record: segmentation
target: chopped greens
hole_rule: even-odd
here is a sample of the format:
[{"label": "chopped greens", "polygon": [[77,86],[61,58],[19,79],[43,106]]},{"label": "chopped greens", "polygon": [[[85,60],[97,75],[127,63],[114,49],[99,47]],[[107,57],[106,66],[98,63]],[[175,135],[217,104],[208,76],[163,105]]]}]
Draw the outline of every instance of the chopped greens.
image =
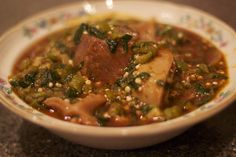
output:
[{"label": "chopped greens", "polygon": [[72,87],[69,87],[65,92],[65,96],[68,98],[73,99],[77,97],[81,94],[80,91],[79,91],[76,89]]},{"label": "chopped greens", "polygon": [[148,62],[156,55],[159,48],[158,49],[158,44],[154,42],[138,42],[134,44],[133,44],[131,49],[133,53],[138,54],[137,58],[135,60],[136,63],[143,64]]},{"label": "chopped greens", "polygon": [[184,43],[188,43],[188,39],[186,39],[185,34],[183,31],[176,30],[174,27],[167,25],[160,25],[162,26],[158,27],[157,26],[156,35],[161,37],[165,39],[166,42],[170,43],[170,44],[175,46],[178,45],[183,45]]},{"label": "chopped greens", "polygon": [[88,24],[87,29],[88,33],[93,36],[100,39],[104,39],[106,37],[105,33],[96,28],[92,26],[89,26]]},{"label": "chopped greens", "polygon": [[29,86],[34,84],[36,77],[36,76],[38,72],[37,70],[32,70],[34,71],[31,71],[28,73],[23,77],[18,79],[14,79],[10,81],[10,84],[14,87],[19,87],[17,86],[24,88],[28,87]]},{"label": "chopped greens", "polygon": [[143,105],[145,106],[141,106],[141,111],[145,116],[148,112],[149,114],[149,111],[151,111],[153,107],[149,105]]},{"label": "chopped greens", "polygon": [[145,79],[147,79],[152,76],[150,74],[146,72],[143,72],[137,75],[137,77],[139,77],[144,80]]},{"label": "chopped greens", "polygon": [[198,64],[197,68],[198,68],[197,74],[198,73],[200,74],[205,73],[209,73],[210,72],[208,66],[205,64]]},{"label": "chopped greens", "polygon": [[115,53],[115,52],[117,48],[119,43],[121,43],[122,46],[125,53],[126,52],[127,54],[128,50],[128,43],[132,38],[132,36],[128,34],[126,34],[119,38],[114,39],[110,39],[106,33],[101,31],[95,27],[92,26],[88,24],[82,23],[78,29],[76,31],[74,37],[74,42],[75,44],[79,44],[82,36],[84,32],[86,32],[90,35],[103,40],[104,38],[109,48],[111,53]]},{"label": "chopped greens", "polygon": [[187,64],[183,61],[181,60],[177,60],[175,61],[176,65],[177,69],[178,69],[182,72],[185,72],[188,68]]},{"label": "chopped greens", "polygon": [[128,43],[132,38],[132,36],[128,34],[124,34],[126,35],[122,36],[120,40],[121,40],[122,46],[125,53],[129,52],[128,51]]},{"label": "chopped greens", "polygon": [[209,78],[216,79],[224,79],[225,80],[229,78],[224,74],[217,73],[213,73],[209,75],[211,77]]},{"label": "chopped greens", "polygon": [[158,48],[157,43],[153,42],[138,42],[134,44],[133,43],[131,50],[132,48],[132,52],[138,54],[146,54],[150,52],[150,51],[154,53],[158,50]]},{"label": "chopped greens", "polygon": [[37,79],[39,84],[41,85],[39,86],[49,86],[47,85],[51,82],[54,82],[59,81],[61,77],[60,76],[57,72],[58,71],[56,71],[52,69],[43,69],[41,70],[40,70],[37,77],[38,77]]},{"label": "chopped greens", "polygon": [[84,23],[82,23],[76,31],[74,35],[74,38],[73,39],[75,44],[79,44],[82,36],[85,30],[86,32],[88,29],[88,25]]},{"label": "chopped greens", "polygon": [[109,119],[110,118],[105,117],[103,114],[102,110],[97,110],[94,115],[98,121],[98,122],[100,125],[101,126],[105,126]]},{"label": "chopped greens", "polygon": [[155,53],[151,51],[148,52],[148,53],[138,56],[135,61],[137,64],[144,64],[150,61],[155,55]]},{"label": "chopped greens", "polygon": [[158,85],[162,87],[166,86],[165,85],[165,81],[161,80],[158,80],[156,81],[157,85]]},{"label": "chopped greens", "polygon": [[203,94],[205,94],[209,92],[204,86],[199,83],[195,83],[193,86],[196,91],[197,92]]},{"label": "chopped greens", "polygon": [[111,53],[115,53],[116,50],[118,45],[118,42],[112,39],[107,39],[106,42],[109,48]]},{"label": "chopped greens", "polygon": [[[220,51],[214,46],[195,34],[183,29],[168,25],[162,24],[152,21],[143,21],[135,19],[116,19],[111,16],[104,19],[98,19],[90,20],[75,27],[66,29],[51,35],[42,40],[31,47],[26,52],[16,63],[12,74],[9,78],[9,82],[14,92],[28,104],[44,113],[51,115],[60,119],[80,124],[100,126],[125,126],[140,125],[163,121],[178,117],[194,110],[200,106],[212,100],[219,91],[228,81],[227,65]],[[220,56],[220,58],[215,59],[211,56]],[[207,54],[212,51],[215,54]],[[159,58],[161,62],[156,62]],[[162,57],[166,55],[170,57]]]},{"label": "chopped greens", "polygon": [[55,45],[55,47],[59,49],[61,53],[67,54],[70,58],[72,58],[74,54],[72,50],[63,43],[61,42],[56,42]]}]

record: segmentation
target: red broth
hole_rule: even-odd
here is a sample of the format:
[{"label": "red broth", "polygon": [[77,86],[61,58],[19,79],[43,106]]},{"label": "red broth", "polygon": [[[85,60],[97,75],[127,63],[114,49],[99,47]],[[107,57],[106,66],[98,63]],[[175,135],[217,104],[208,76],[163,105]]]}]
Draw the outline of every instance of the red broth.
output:
[{"label": "red broth", "polygon": [[42,39],[28,48],[17,61],[9,80],[15,93],[28,104],[42,112],[56,118],[79,124],[99,126],[123,126],[142,125],[155,122],[160,122],[175,118],[192,111],[196,109],[200,106],[212,100],[219,91],[227,82],[228,76],[226,63],[223,54],[212,44],[198,35],[186,30],[168,25],[160,24],[154,21],[124,20],[116,20],[108,18],[102,21],[96,21],[92,23],[83,23],[74,28],[65,29],[47,36]]}]

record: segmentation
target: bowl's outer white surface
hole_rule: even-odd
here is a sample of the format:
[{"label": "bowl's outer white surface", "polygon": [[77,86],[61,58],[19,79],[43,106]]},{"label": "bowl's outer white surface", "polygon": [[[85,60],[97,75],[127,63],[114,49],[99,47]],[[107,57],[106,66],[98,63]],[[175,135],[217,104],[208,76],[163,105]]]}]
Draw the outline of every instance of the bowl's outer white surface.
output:
[{"label": "bowl's outer white surface", "polygon": [[132,149],[150,146],[170,139],[182,133],[190,127],[178,129],[174,129],[170,131],[167,131],[161,134],[161,136],[157,134],[157,135],[153,136],[155,135],[148,134],[144,136],[136,136],[132,137],[124,136],[115,137],[117,136],[112,136],[104,138],[103,136],[99,136],[91,137],[91,135],[87,136],[75,134],[66,134],[57,130],[49,130],[52,132],[60,136],[65,139],[72,141],[72,142],[95,148],[106,149]]},{"label": "bowl's outer white surface", "polygon": [[[0,40],[0,99],[4,106],[11,110],[22,117],[34,123],[44,127],[64,138],[80,144],[98,148],[113,149],[132,149],[152,145],[169,139],[181,133],[193,125],[217,113],[226,107],[235,99],[236,78],[232,76],[236,76],[236,34],[231,28],[219,20],[208,14],[193,8],[166,2],[150,1],[116,1],[114,2],[107,0],[106,3],[102,1],[98,2],[84,3],[76,3],[69,5],[60,7],[43,12],[28,19],[19,24],[3,35]],[[214,100],[204,105],[195,111],[184,116],[165,122],[141,126],[113,128],[96,127],[73,124],[55,119],[36,111],[26,104],[13,94],[7,94],[10,84],[6,81],[11,71],[14,63],[17,58],[24,49],[42,37],[51,32],[64,27],[72,17],[79,17],[89,13],[110,13],[108,12],[119,12],[126,13],[140,17],[149,19],[152,17],[161,22],[179,26],[193,31],[201,35],[214,43],[224,54],[228,64],[229,70],[229,83],[219,94]],[[52,19],[57,20],[57,22],[52,22]],[[29,34],[25,34],[27,29]]]}]

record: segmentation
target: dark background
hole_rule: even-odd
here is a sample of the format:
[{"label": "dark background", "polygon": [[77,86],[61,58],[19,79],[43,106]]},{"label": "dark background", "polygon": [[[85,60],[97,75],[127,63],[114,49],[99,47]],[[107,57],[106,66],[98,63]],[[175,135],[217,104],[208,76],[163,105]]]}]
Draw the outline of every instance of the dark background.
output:
[{"label": "dark background", "polygon": [[[236,157],[236,101],[231,106],[216,116],[204,122],[197,125],[178,137],[164,143],[143,149],[124,151],[115,151],[99,150],[73,144],[54,135],[42,128],[23,120],[6,109],[0,104],[0,157],[69,157],[73,156],[86,157],[93,157],[97,156],[106,157],[153,157],[230,157]],[[75,1],[76,0],[0,0],[0,34],[23,19],[33,14],[48,8],[70,2]],[[218,17],[236,29],[236,0],[171,0],[171,1],[196,7],[206,11]]]}]

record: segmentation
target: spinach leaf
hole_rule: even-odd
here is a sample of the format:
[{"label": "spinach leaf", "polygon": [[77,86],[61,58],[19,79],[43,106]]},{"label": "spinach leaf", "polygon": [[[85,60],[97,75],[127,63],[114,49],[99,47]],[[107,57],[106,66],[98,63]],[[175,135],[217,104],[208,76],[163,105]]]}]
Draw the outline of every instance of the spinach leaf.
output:
[{"label": "spinach leaf", "polygon": [[208,66],[205,64],[199,64],[197,68],[197,73],[200,74],[205,74],[210,72]]},{"label": "spinach leaf", "polygon": [[138,75],[137,76],[138,78],[139,76],[142,80],[147,79],[151,76],[150,74],[146,72],[143,72]]},{"label": "spinach leaf", "polygon": [[165,81],[163,80],[158,80],[157,79],[156,84],[162,87],[165,87]]},{"label": "spinach leaf", "polygon": [[71,98],[69,99],[73,99],[77,97],[81,94],[79,91],[72,87],[69,87],[65,92],[66,97]]},{"label": "spinach leaf", "polygon": [[183,61],[181,60],[176,60],[175,62],[178,70],[180,70],[182,72],[186,71],[188,68],[187,64]]},{"label": "spinach leaf", "polygon": [[[128,43],[132,38],[132,36],[128,34],[126,34],[121,37],[117,39],[108,39],[108,38],[105,32],[101,31],[95,27],[89,25],[84,23],[82,23],[78,29],[76,31],[73,39],[75,44],[79,44],[82,36],[83,34],[83,32],[87,31],[89,35],[93,36],[100,39],[105,40],[109,48],[111,53],[115,53],[115,52],[117,48],[120,42],[123,48],[124,52],[128,52]],[[61,47],[63,51],[65,48],[65,47]]]},{"label": "spinach leaf", "polygon": [[146,54],[150,52],[153,52],[154,53],[158,50],[157,43],[149,41],[143,41],[145,42],[141,41],[143,42],[138,42],[132,45],[131,49],[133,53],[140,54]]},{"label": "spinach leaf", "polygon": [[112,39],[107,39],[106,42],[108,46],[111,53],[115,53],[116,50],[118,45],[118,42]]},{"label": "spinach leaf", "polygon": [[193,86],[196,92],[200,93],[201,94],[205,94],[209,92],[204,86],[199,83],[195,83],[194,85],[193,83]]},{"label": "spinach leaf", "polygon": [[132,38],[132,36],[128,34],[125,34],[125,35],[121,37],[121,41],[124,52],[127,53],[128,51],[128,43]]},{"label": "spinach leaf", "polygon": [[170,36],[172,33],[173,29],[174,28],[170,26],[166,26],[163,28],[158,28],[156,32],[157,35],[162,36]]},{"label": "spinach leaf", "polygon": [[131,73],[134,71],[137,64],[133,62],[131,62],[125,69],[126,72]]},{"label": "spinach leaf", "polygon": [[41,86],[46,86],[49,84],[47,83],[59,81],[61,78],[59,74],[58,74],[56,70],[50,69],[42,69],[39,73],[39,77],[37,78],[40,83]]},{"label": "spinach leaf", "polygon": [[138,77],[133,77],[135,76],[131,74],[126,77],[123,77],[117,80],[116,81],[115,83],[116,85],[124,88],[124,87],[128,86],[133,89],[137,90],[140,86],[140,85],[135,82],[135,79]]},{"label": "spinach leaf", "polygon": [[226,75],[218,73],[211,73],[209,76],[210,78],[215,79],[222,79],[227,80],[228,78]]},{"label": "spinach leaf", "polygon": [[141,106],[141,112],[145,115],[150,111],[151,111],[153,107],[149,105],[145,105]]},{"label": "spinach leaf", "polygon": [[89,34],[96,37],[96,38],[103,39],[106,37],[104,32],[101,31],[95,27],[89,25],[84,23],[82,23],[78,29],[76,31],[74,37],[74,42],[75,44],[79,44],[80,41],[84,31],[87,31],[88,33]]},{"label": "spinach leaf", "polygon": [[79,44],[80,42],[80,40],[83,34],[83,32],[88,30],[89,25],[84,23],[83,22],[77,30],[76,30],[73,40],[75,44]]},{"label": "spinach leaf", "polygon": [[105,126],[106,124],[109,120],[109,118],[105,117],[103,113],[104,113],[104,111],[100,109],[101,110],[97,110],[94,114],[98,122],[101,126]]},{"label": "spinach leaf", "polygon": [[66,54],[71,58],[73,58],[74,54],[72,50],[63,43],[58,41],[58,42],[55,43],[55,47],[58,49],[59,49],[60,52]]},{"label": "spinach leaf", "polygon": [[36,76],[38,72],[37,70],[32,70],[34,71],[31,71],[24,76],[25,77],[15,79],[10,81],[10,84],[14,87],[19,87],[17,86],[24,88],[29,87],[27,86],[33,85],[36,79]]},{"label": "spinach leaf", "polygon": [[18,85],[23,88],[25,88],[29,86],[31,84],[23,79],[19,79],[18,81]]},{"label": "spinach leaf", "polygon": [[96,37],[96,38],[103,39],[106,37],[104,32],[103,32],[99,30],[95,27],[91,26],[90,27],[89,25],[87,30],[89,34]]}]

